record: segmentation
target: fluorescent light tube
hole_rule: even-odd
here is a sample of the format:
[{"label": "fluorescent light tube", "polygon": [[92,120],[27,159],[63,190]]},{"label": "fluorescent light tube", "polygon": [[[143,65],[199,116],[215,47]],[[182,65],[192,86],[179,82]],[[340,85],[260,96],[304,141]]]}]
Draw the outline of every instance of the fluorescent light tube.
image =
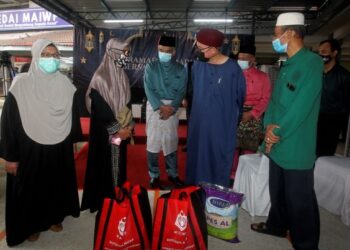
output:
[{"label": "fluorescent light tube", "polygon": [[120,19],[116,19],[114,20],[104,20],[104,23],[143,23],[144,20],[140,19],[126,19],[122,20]]},{"label": "fluorescent light tube", "polygon": [[232,23],[233,21],[233,19],[194,19],[194,22],[198,23],[202,23],[200,22],[205,23]]}]

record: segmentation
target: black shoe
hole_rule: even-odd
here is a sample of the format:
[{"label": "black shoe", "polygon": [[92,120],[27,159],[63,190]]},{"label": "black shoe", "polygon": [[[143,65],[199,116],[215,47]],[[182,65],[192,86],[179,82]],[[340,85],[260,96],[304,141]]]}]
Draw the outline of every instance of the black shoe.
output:
[{"label": "black shoe", "polygon": [[174,186],[176,188],[180,188],[184,186],[184,182],[179,179],[179,177],[170,177],[169,175],[168,179]]},{"label": "black shoe", "polygon": [[155,189],[161,189],[160,180],[160,178],[158,177],[156,178],[151,178],[150,183],[150,188]]},{"label": "black shoe", "polygon": [[229,189],[230,187],[232,190],[234,183],[234,179],[230,179],[229,185]]},{"label": "black shoe", "polygon": [[285,230],[281,230],[271,229],[267,227],[266,223],[262,222],[258,223],[255,223],[251,224],[251,230],[255,231],[256,232],[270,235],[284,238],[285,237],[287,236],[287,232]]}]

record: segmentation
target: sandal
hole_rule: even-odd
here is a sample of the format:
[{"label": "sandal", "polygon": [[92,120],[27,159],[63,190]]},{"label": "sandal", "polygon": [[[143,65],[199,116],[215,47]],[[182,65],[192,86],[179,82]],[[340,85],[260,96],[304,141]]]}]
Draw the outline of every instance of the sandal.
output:
[{"label": "sandal", "polygon": [[36,233],[29,235],[30,236],[26,239],[31,242],[37,241],[40,235],[39,231],[38,233]]},{"label": "sandal", "polygon": [[63,227],[61,223],[53,225],[49,228],[49,229],[54,232],[59,232],[63,230]]},{"label": "sandal", "polygon": [[286,231],[277,230],[271,229],[267,227],[266,223],[262,222],[260,223],[255,223],[251,224],[251,230],[255,231],[256,232],[270,235],[280,237],[286,237],[287,234]]}]

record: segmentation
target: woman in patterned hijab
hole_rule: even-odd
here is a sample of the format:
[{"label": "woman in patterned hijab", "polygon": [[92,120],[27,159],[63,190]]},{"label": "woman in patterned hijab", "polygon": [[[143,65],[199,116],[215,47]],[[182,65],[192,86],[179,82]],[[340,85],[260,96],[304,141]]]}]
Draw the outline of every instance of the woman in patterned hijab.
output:
[{"label": "woman in patterned hijab", "polygon": [[128,44],[116,38],[114,38],[108,41],[105,54],[99,67],[96,71],[87,90],[86,99],[87,108],[91,115],[90,126],[88,162],[84,186],[84,191],[81,210],[89,209],[93,212],[101,208],[104,197],[114,197],[114,187],[123,184],[126,179],[126,144],[125,140],[129,138],[134,125],[133,119],[128,104],[130,100],[130,89],[128,76],[124,70],[130,51],[129,50]]}]

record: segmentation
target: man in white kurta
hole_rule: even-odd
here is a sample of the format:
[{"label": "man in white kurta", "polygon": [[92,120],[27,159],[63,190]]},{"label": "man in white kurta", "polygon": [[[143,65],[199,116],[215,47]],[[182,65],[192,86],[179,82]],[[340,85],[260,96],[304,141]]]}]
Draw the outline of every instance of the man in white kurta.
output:
[{"label": "man in white kurta", "polygon": [[179,121],[176,112],[184,96],[186,87],[187,75],[184,66],[172,60],[172,58],[175,53],[175,38],[163,35],[160,39],[158,45],[158,54],[159,60],[147,64],[145,68],[144,81],[145,92],[148,100],[147,104],[146,119],[147,147],[147,157],[149,172],[151,179],[150,184],[151,188],[160,188],[160,175],[158,159],[160,150],[164,153],[168,178],[176,188],[184,184],[178,177],[177,169],[178,125]]}]

